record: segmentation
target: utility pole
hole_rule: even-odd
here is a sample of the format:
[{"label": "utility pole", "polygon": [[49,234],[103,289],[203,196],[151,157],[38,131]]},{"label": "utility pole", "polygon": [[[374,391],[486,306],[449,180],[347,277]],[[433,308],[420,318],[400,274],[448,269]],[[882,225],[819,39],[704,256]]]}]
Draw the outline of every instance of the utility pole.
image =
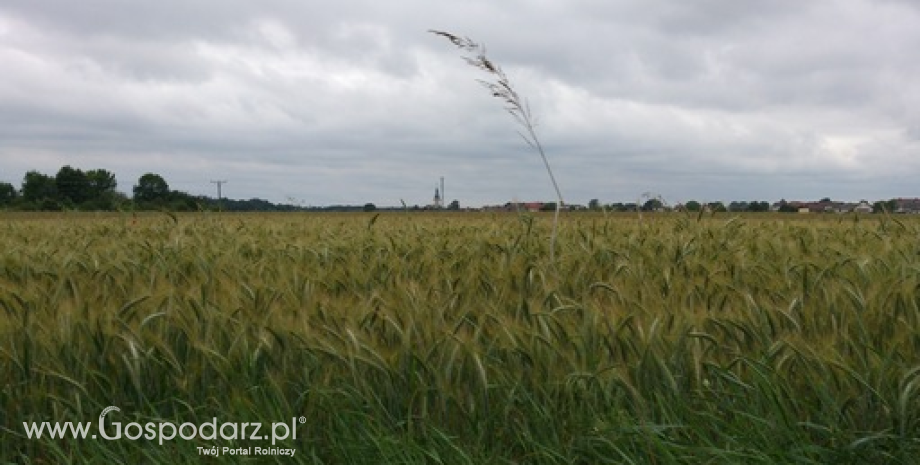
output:
[{"label": "utility pole", "polygon": [[217,185],[218,203],[218,212],[222,211],[222,198],[221,189],[222,185],[228,182],[227,180],[214,180],[210,181],[210,182]]}]

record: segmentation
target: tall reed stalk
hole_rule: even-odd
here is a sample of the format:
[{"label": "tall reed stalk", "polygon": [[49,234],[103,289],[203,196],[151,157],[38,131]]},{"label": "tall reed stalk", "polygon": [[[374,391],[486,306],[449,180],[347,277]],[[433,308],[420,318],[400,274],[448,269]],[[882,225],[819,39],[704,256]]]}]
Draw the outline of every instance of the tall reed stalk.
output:
[{"label": "tall reed stalk", "polygon": [[521,98],[500,66],[491,61],[486,55],[486,50],[484,46],[475,42],[468,38],[442,31],[430,30],[433,34],[444,37],[461,49],[472,55],[463,57],[468,64],[492,75],[493,80],[478,80],[490,93],[494,97],[498,98],[506,104],[505,109],[523,129],[519,134],[529,146],[538,152],[546,169],[555,192],[557,199],[550,241],[550,252],[551,262],[555,262],[555,245],[558,228],[559,215],[564,202],[562,194],[536,132],[534,119],[528,103]]}]

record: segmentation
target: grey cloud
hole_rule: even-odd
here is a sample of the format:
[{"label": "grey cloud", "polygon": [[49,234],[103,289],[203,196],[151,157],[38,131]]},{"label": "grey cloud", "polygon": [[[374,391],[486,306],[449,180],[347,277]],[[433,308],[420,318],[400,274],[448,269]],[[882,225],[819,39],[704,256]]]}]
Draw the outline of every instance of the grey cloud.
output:
[{"label": "grey cloud", "polygon": [[18,183],[24,155],[35,161],[35,169],[53,171],[63,165],[113,168],[126,191],[142,172],[161,170],[173,187],[209,194],[209,175],[230,179],[227,195],[284,201],[296,197],[310,204],[376,201],[381,204],[426,203],[435,180],[443,175],[463,205],[552,197],[541,163],[515,133],[514,121],[474,81],[484,75],[465,65],[450,44],[425,32],[431,28],[449,30],[482,41],[540,117],[540,132],[568,200],[584,204],[588,199],[629,200],[645,191],[656,191],[674,200],[828,196],[911,196],[905,177],[917,174],[920,90],[913,50],[920,48],[920,11],[913,3],[897,1],[738,2],[726,0],[694,2],[648,1],[435,2],[169,1],[146,3],[95,0],[79,1],[14,1],[0,7],[0,57],[7,71],[0,78],[0,173]]}]

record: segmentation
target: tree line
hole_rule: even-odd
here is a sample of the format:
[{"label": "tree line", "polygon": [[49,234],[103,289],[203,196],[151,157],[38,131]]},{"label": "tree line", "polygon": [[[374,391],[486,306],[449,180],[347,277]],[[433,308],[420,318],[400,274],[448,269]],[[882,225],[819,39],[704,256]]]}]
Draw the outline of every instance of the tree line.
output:
[{"label": "tree line", "polygon": [[67,210],[110,211],[128,208],[186,210],[195,209],[200,200],[184,192],[171,190],[162,176],[152,173],[143,174],[133,188],[133,199],[117,190],[118,183],[114,174],[106,169],[98,169],[84,170],[67,165],[60,168],[53,176],[34,170],[28,171],[24,176],[19,189],[7,182],[0,182],[0,206],[25,211],[54,211]]},{"label": "tree line", "polygon": [[303,211],[338,212],[347,211],[372,211],[376,209],[373,204],[359,205],[337,205],[318,207],[306,207],[288,204],[277,204],[260,198],[242,199],[217,199],[207,196],[196,196],[170,188],[166,180],[160,174],[148,173],[141,175],[131,190],[131,196],[117,190],[118,184],[114,174],[104,169],[81,170],[68,165],[63,167],[53,176],[33,170],[26,173],[19,188],[8,182],[0,182],[0,209],[27,211],[61,211],[65,210],[94,211],[155,210],[181,211],[209,211],[270,212]]},{"label": "tree line", "polygon": [[598,199],[591,199],[586,209],[595,211],[604,210],[614,212],[627,212],[644,211],[649,212],[678,209],[693,212],[704,210],[715,212],[768,212],[771,208],[770,203],[765,201],[733,201],[727,206],[722,202],[713,202],[703,203],[693,200],[688,201],[681,205],[674,207],[669,207],[659,198],[651,198],[642,203],[613,203],[602,205]]},{"label": "tree line", "polygon": [[[197,211],[206,210],[245,211],[374,211],[378,209],[374,204],[356,205],[337,205],[318,207],[307,207],[285,204],[275,204],[266,200],[255,198],[247,200],[215,199],[205,196],[194,196],[184,192],[171,189],[163,177],[154,173],[147,173],[139,177],[132,189],[132,198],[116,189],[118,185],[114,174],[106,169],[93,169],[85,171],[67,165],[60,168],[54,177],[31,169],[25,174],[19,189],[9,182],[0,182],[0,209],[31,211],[53,211],[72,210],[95,211],[139,210]],[[693,212],[704,210],[716,212],[771,212],[771,204],[765,201],[733,202],[726,205],[721,202],[702,203],[692,200],[675,207],[666,206],[660,198],[649,198],[644,202],[603,204],[597,199],[591,199],[588,206],[578,209],[631,212],[636,211],[657,211],[678,209]],[[873,212],[898,212],[897,200],[893,200],[872,203]],[[800,205],[795,203],[780,201],[777,207],[778,212],[799,212]],[[542,208],[548,211],[555,210],[555,203],[544,203]],[[459,210],[459,203],[455,200],[445,210]],[[830,198],[823,198],[821,202],[831,203]],[[416,206],[410,210],[422,210]]]},{"label": "tree line", "polygon": [[298,208],[290,205],[277,205],[261,199],[239,200],[223,199],[219,202],[207,196],[194,196],[184,192],[171,189],[163,177],[154,173],[147,173],[139,177],[132,189],[132,198],[117,190],[117,181],[113,173],[104,169],[81,170],[68,165],[60,168],[54,177],[35,170],[28,171],[24,176],[19,190],[9,182],[0,182],[0,208],[27,211],[52,211],[73,210],[90,211],[147,210],[192,211],[219,209],[246,211],[267,211],[294,210]]}]

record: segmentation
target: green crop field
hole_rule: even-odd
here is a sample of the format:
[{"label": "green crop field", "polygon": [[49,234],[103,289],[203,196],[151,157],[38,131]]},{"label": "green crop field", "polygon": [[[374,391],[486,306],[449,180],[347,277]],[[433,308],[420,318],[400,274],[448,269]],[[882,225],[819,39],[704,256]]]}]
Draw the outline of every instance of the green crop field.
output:
[{"label": "green crop field", "polygon": [[[448,464],[689,463],[917,463],[920,445],[920,219],[887,215],[729,216],[609,216],[571,213],[561,219],[553,262],[549,256],[551,216],[506,214],[432,214],[124,215],[60,214],[32,216],[0,215],[0,461],[12,463],[441,463]],[[27,425],[92,422],[88,437],[36,437]],[[198,437],[165,439],[164,425],[184,425]],[[245,421],[262,423],[261,440],[236,428]],[[258,448],[294,449],[294,456],[258,455]],[[104,438],[99,416],[110,406],[119,407],[107,415]]]}]

